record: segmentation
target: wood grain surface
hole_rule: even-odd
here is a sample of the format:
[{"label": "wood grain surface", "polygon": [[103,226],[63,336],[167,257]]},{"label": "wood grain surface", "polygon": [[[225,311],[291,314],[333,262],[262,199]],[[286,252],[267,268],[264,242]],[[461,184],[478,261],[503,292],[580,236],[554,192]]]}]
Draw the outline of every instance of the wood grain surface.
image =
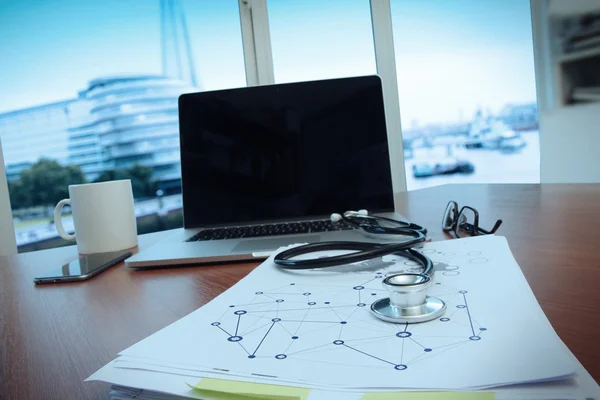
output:
[{"label": "wood grain surface", "polygon": [[[0,399],[108,399],[109,384],[82,381],[114,358],[118,352],[193,311],[227,289],[255,267],[256,263],[216,265],[141,271],[127,271],[122,263],[87,282],[34,286],[33,277],[76,258],[76,247],[70,246],[61,248],[0,258]],[[543,309],[559,335],[598,382],[600,373],[600,185],[448,185],[439,187],[397,194],[396,210],[428,228],[434,240],[450,239],[440,229],[442,213],[449,199],[479,209],[482,228],[490,228],[498,217],[505,221],[497,234],[506,236],[513,252]],[[168,233],[161,232],[140,237],[140,249],[150,246]]]}]

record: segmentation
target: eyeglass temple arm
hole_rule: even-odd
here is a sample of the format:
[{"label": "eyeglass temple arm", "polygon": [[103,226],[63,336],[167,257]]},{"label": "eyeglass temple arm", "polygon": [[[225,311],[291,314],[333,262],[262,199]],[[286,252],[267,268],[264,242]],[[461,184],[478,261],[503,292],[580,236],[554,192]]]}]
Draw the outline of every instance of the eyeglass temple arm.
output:
[{"label": "eyeglass temple arm", "polygon": [[503,221],[499,219],[500,220],[497,220],[493,228],[489,231],[483,229],[479,227],[478,226],[478,231],[483,233],[486,234],[492,234],[496,232],[502,223]]}]

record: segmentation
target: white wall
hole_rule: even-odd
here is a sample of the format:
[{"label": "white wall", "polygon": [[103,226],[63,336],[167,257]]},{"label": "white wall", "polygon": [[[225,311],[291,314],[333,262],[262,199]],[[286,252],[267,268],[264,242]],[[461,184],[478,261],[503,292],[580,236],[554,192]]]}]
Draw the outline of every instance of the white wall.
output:
[{"label": "white wall", "polygon": [[600,183],[600,102],[586,105],[579,105],[556,108],[540,112],[540,145],[541,183]]},{"label": "white wall", "polygon": [[14,254],[17,252],[16,242],[15,237],[7,183],[3,157],[1,141],[0,142],[0,256]]}]

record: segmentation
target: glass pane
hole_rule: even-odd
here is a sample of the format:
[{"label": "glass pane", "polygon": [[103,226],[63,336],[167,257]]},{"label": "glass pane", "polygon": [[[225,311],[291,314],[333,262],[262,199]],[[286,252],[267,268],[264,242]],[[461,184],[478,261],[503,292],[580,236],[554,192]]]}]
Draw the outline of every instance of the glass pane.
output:
[{"label": "glass pane", "polygon": [[268,7],[275,82],[280,83],[376,74],[376,70],[369,0],[305,0],[301,1],[289,0],[268,0]]},{"label": "glass pane", "polygon": [[[68,197],[68,184],[129,178],[133,183],[139,234],[182,225],[177,99],[180,93],[245,86],[245,74],[237,0],[198,1],[194,0],[98,0],[50,2],[35,0],[15,3],[0,10],[0,52],[3,60],[0,64],[0,129],[19,251],[24,251],[69,244],[58,237],[53,223],[52,210],[57,201]],[[66,216],[66,229],[73,226]]]},{"label": "glass pane", "polygon": [[408,190],[448,183],[539,183],[539,142],[530,9],[529,2],[521,0],[392,0],[392,16]]}]

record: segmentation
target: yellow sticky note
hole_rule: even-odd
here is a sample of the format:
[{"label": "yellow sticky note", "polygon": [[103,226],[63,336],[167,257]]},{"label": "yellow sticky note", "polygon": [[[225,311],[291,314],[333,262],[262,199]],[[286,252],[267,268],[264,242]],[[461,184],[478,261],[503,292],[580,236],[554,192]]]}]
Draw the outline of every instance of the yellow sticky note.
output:
[{"label": "yellow sticky note", "polygon": [[310,392],[310,389],[296,387],[254,383],[248,382],[225,380],[210,378],[204,378],[195,385],[192,388],[205,394],[216,400],[238,400],[260,399],[275,400],[306,400]]},{"label": "yellow sticky note", "polygon": [[386,393],[378,392],[371,392],[364,395],[360,400],[494,400],[495,396],[493,392],[384,392]]}]

